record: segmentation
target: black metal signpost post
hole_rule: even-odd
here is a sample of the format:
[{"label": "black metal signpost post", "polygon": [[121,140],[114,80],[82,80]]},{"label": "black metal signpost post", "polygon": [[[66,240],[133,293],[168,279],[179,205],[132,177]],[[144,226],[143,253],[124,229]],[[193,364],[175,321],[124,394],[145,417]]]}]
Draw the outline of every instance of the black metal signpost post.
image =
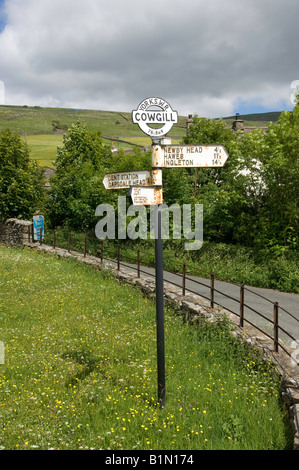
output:
[{"label": "black metal signpost post", "polygon": [[[165,349],[164,326],[164,286],[163,263],[163,250],[162,227],[162,204],[154,205],[155,215],[155,275],[156,297],[156,328],[157,350],[157,369],[158,391],[158,401],[160,409],[165,407],[166,388],[165,379]],[[154,150],[157,145],[161,145],[162,139],[160,138],[152,138],[152,169],[160,171],[162,170],[158,166],[154,166]]]},{"label": "black metal signpost post", "polygon": [[162,206],[160,205],[154,207],[156,212],[155,217],[155,266],[156,288],[156,317],[157,339],[157,358],[158,380],[158,397],[159,407],[162,408],[165,406],[165,356],[164,333],[164,291],[163,268],[163,253],[162,230]]}]

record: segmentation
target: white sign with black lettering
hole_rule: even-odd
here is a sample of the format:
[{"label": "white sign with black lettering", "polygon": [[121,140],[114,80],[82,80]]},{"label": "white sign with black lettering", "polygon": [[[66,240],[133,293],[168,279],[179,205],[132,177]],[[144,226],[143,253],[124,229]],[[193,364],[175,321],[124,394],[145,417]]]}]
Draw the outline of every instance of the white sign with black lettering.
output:
[{"label": "white sign with black lettering", "polygon": [[163,200],[162,187],[141,187],[135,186],[130,188],[129,197],[130,195],[133,205],[153,205],[162,204]]},{"label": "white sign with black lettering", "polygon": [[152,158],[152,166],[157,167],[223,167],[229,156],[225,148],[221,145],[190,145],[180,146],[178,145],[162,146],[157,145],[153,147]]},{"label": "white sign with black lettering", "polygon": [[103,180],[103,183],[106,189],[121,189],[130,188],[130,186],[149,186],[162,185],[162,170],[136,170],[138,171],[124,172],[106,174]]},{"label": "white sign with black lettering", "polygon": [[[174,124],[178,122],[178,113],[172,109],[170,105],[166,100],[156,97],[144,99],[138,106],[137,109],[132,112],[132,122],[138,124],[143,132],[152,137],[159,137],[167,134]],[[158,125],[161,127],[155,128],[151,127],[151,125]]]}]

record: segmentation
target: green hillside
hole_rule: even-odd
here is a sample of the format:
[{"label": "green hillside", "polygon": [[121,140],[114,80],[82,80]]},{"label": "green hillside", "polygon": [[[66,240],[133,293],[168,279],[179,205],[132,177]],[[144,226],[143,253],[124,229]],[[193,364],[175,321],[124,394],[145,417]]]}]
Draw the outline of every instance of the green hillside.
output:
[{"label": "green hillside", "polygon": [[[63,140],[63,135],[68,126],[79,120],[87,125],[89,129],[94,130],[100,129],[105,142],[109,143],[113,142],[114,146],[127,150],[131,149],[135,146],[145,147],[151,145],[151,138],[146,136],[137,125],[132,123],[131,113],[125,112],[104,111],[60,108],[49,108],[22,106],[12,106],[2,105],[0,108],[0,130],[8,128],[22,136],[29,146],[31,150],[31,156],[42,166],[53,167],[53,161],[55,160],[57,145],[61,145]],[[177,124],[175,124],[169,134],[174,143],[178,143],[186,133],[186,117],[180,116]]]},{"label": "green hillside", "polygon": [[[245,121],[251,121],[258,122],[262,121],[263,122],[267,122],[271,121],[273,122],[277,122],[281,113],[281,111],[277,112],[259,113],[252,114],[240,115],[239,114],[239,119],[241,119]],[[223,119],[227,120],[225,119],[230,119],[234,120],[236,116],[230,116]]]},{"label": "green hillside", "polygon": [[[238,116],[238,120],[239,119],[244,121],[244,127],[249,128],[257,128],[266,127],[269,122],[277,122],[281,113],[281,111],[278,112],[260,113],[241,115]],[[236,118],[236,115],[232,116],[226,117],[223,118],[227,125],[231,126],[233,122]]]},{"label": "green hillside", "polygon": [[[64,132],[71,124],[80,120],[87,125],[90,130],[100,130],[105,142],[109,143],[113,142],[113,146],[129,150],[136,146],[145,147],[151,145],[151,138],[145,135],[131,119],[131,113],[124,112],[93,110],[58,108],[45,108],[37,106],[17,106],[1,105],[0,110],[0,130],[7,128],[20,134],[30,147],[32,157],[42,166],[53,167],[58,145],[62,144]],[[252,114],[239,117],[245,120],[245,127],[258,127],[266,125],[270,121],[277,121],[280,112],[276,113]],[[179,143],[186,134],[186,127],[187,117],[179,115],[179,119],[168,134],[174,144]],[[235,116],[224,118],[230,128]]]}]

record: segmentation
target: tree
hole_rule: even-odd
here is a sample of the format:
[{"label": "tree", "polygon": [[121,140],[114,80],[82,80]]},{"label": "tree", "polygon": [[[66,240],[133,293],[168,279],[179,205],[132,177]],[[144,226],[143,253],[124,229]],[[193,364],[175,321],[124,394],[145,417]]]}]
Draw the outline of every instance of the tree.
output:
[{"label": "tree", "polygon": [[239,222],[239,213],[243,213],[246,205],[244,199],[234,187],[233,183],[236,165],[239,155],[237,140],[231,129],[227,128],[223,120],[217,120],[202,118],[195,116],[193,122],[188,131],[188,136],[184,138],[184,143],[201,145],[210,144],[223,145],[229,154],[229,158],[224,167],[214,168],[200,168],[188,169],[189,175],[189,184],[192,188],[192,195],[190,201],[203,204],[204,224],[204,239],[220,242],[231,242],[235,240],[236,228]]},{"label": "tree", "polygon": [[268,127],[268,131],[265,135],[265,142],[264,151],[262,155],[262,163],[261,176],[264,182],[263,205],[261,213],[267,228],[267,235],[265,243],[269,246],[278,246],[292,248],[298,248],[299,218],[299,199],[298,195],[299,179],[299,104],[297,104],[292,112],[285,111],[281,113],[279,120],[276,124],[270,123]]},{"label": "tree", "polygon": [[43,172],[38,167],[36,163],[30,159],[30,155],[28,147],[21,139],[19,135],[12,132],[8,129],[0,131],[0,220],[4,220],[9,217],[24,218],[31,218],[33,213],[37,210],[43,210],[45,199],[45,194]]},{"label": "tree", "polygon": [[227,172],[229,172],[234,160],[233,148],[235,140],[235,137],[231,129],[227,128],[223,120],[222,119],[216,120],[204,118],[200,118],[195,114],[192,124],[188,130],[188,135],[183,140],[183,144],[194,144],[198,145],[215,144],[223,145],[227,150],[230,156],[224,167],[216,168],[210,168],[190,169],[189,171],[191,184],[194,186],[194,196],[196,193],[196,188],[201,188],[207,183],[211,182],[217,185],[220,185]]},{"label": "tree", "polygon": [[51,186],[50,197],[48,207],[48,215],[53,226],[66,225],[74,229],[84,229],[94,227],[96,223],[95,214],[96,207],[102,202],[109,202],[109,198],[113,200],[113,195],[108,193],[103,186],[102,180],[106,172],[113,171],[115,163],[115,157],[112,156],[111,147],[104,145],[103,140],[99,131],[90,131],[87,126],[78,122],[71,125],[64,137],[62,146],[58,148],[55,165],[57,170],[55,175],[51,179]]},{"label": "tree", "polygon": [[229,158],[223,168],[190,170],[190,179],[195,188],[195,200],[204,204],[204,237],[209,240],[239,243],[274,250],[278,254],[288,249],[296,249],[298,245],[299,221],[298,198],[299,176],[299,104],[291,112],[283,111],[277,123],[269,123],[266,132],[257,129],[244,135],[240,134],[235,135],[220,121],[195,118],[194,125],[190,127],[185,143],[220,143],[228,149]]}]

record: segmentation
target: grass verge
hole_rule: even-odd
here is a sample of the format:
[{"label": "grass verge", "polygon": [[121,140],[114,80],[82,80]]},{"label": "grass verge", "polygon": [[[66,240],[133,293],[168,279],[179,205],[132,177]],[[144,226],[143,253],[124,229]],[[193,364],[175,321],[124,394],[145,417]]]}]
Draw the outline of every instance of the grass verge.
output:
[{"label": "grass verge", "polygon": [[280,382],[273,365],[263,360],[258,353],[231,336],[226,320],[220,317],[218,324],[203,323],[199,326],[192,326],[182,322],[181,316],[167,308],[165,314],[166,362],[166,407],[161,410],[157,407],[155,305],[152,300],[144,298],[137,288],[119,285],[106,273],[97,271],[74,260],[65,260],[37,252],[0,246],[1,265],[0,303],[0,338],[5,347],[5,361],[0,366],[0,449],[159,449],[215,449],[287,449],[292,447],[292,435],[289,428],[287,414],[280,401]]}]

